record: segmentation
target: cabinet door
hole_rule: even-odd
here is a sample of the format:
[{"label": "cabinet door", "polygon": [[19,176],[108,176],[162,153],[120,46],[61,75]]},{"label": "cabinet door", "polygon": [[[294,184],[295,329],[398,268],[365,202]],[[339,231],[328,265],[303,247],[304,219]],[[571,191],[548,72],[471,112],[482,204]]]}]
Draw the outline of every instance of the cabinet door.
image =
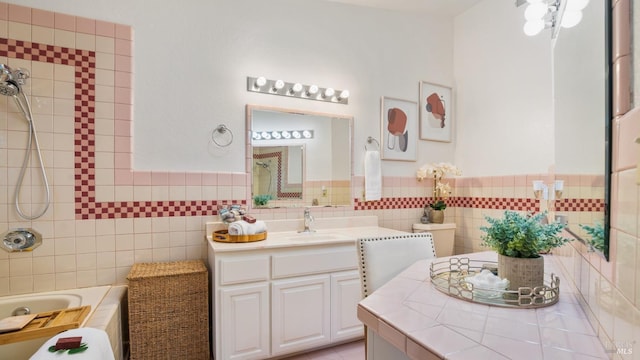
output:
[{"label": "cabinet door", "polygon": [[359,272],[356,270],[332,274],[331,277],[331,341],[334,342],[362,337],[364,333],[364,327],[361,321],[357,317],[357,305],[361,298],[361,288]]},{"label": "cabinet door", "polygon": [[220,349],[220,359],[261,359],[269,357],[269,340],[270,336],[269,317],[269,288],[267,283],[255,285],[244,285],[221,288],[220,317],[220,329],[218,338],[220,340],[216,347]]},{"label": "cabinet door", "polygon": [[330,343],[330,280],[329,275],[321,275],[274,281],[272,283],[272,355],[274,356],[324,345]]}]

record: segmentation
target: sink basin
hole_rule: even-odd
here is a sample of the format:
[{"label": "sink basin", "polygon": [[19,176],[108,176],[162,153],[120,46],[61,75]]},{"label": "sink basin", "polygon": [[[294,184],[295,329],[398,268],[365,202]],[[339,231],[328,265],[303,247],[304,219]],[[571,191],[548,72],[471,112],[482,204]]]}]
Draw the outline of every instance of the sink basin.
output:
[{"label": "sink basin", "polygon": [[347,238],[344,235],[332,233],[312,232],[306,233],[299,233],[295,235],[287,237],[286,239],[292,241],[321,241],[338,240],[342,240]]}]

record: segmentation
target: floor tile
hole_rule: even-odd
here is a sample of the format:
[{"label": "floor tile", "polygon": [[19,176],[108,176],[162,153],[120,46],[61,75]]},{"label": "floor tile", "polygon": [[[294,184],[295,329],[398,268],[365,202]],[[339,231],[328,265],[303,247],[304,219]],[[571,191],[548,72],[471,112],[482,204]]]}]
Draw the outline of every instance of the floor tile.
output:
[{"label": "floor tile", "polygon": [[328,348],[322,349],[312,352],[292,356],[282,360],[365,360],[365,349],[363,340],[358,340],[360,341],[351,342]]}]

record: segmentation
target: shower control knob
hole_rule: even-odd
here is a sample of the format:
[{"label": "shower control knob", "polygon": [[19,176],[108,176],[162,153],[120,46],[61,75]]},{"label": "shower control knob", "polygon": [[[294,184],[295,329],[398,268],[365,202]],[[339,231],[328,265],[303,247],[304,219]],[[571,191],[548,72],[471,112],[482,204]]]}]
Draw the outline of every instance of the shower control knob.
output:
[{"label": "shower control knob", "polygon": [[12,252],[30,251],[42,244],[42,238],[39,233],[32,229],[16,229],[8,231],[3,234],[3,240],[0,245],[5,251]]}]

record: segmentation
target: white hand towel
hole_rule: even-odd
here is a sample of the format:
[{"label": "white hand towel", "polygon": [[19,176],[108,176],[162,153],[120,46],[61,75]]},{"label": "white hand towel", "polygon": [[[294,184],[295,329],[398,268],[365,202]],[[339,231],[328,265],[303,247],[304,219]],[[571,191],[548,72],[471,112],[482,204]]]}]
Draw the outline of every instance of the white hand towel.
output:
[{"label": "white hand towel", "polygon": [[249,223],[243,220],[239,220],[234,222],[229,225],[228,232],[231,235],[252,235],[265,232],[267,231],[267,227],[265,222],[259,220],[254,223]]},{"label": "white hand towel", "polygon": [[229,235],[249,235],[249,223],[243,220],[239,220],[234,222],[229,225],[228,230]]},{"label": "white hand towel", "polygon": [[252,231],[252,234],[256,234],[263,233],[267,231],[267,227],[265,222],[260,220],[258,220],[254,223],[248,225],[250,225],[250,231]]},{"label": "white hand towel", "polygon": [[367,150],[365,154],[364,164],[365,172],[365,201],[381,200],[382,188],[381,163],[379,152],[374,150]]}]

